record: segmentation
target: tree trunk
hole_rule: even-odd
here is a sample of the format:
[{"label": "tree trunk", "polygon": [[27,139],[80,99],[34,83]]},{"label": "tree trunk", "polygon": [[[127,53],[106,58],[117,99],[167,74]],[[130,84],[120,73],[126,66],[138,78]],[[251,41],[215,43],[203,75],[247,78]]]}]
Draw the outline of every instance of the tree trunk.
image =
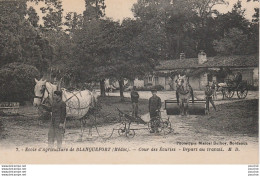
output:
[{"label": "tree trunk", "polygon": [[105,91],[105,80],[103,79],[101,80],[100,81],[100,93],[101,97],[105,97],[106,96]]},{"label": "tree trunk", "polygon": [[121,101],[124,101],[124,97],[123,93],[124,89],[124,79],[120,79],[119,82],[120,91],[120,95]]}]

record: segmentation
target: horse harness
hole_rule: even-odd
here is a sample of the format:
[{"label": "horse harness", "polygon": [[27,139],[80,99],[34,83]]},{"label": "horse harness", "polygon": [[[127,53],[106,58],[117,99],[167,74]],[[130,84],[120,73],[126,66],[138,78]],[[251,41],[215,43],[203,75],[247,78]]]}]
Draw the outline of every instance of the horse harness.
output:
[{"label": "horse harness", "polygon": [[185,90],[184,89],[183,85],[181,86],[177,86],[177,92],[182,95],[186,95],[191,91],[189,89]]},{"label": "horse harness", "polygon": [[43,99],[45,94],[45,91],[47,91],[48,95],[46,99],[44,101],[49,98],[50,93],[46,86],[47,85],[42,85],[42,89],[40,91],[42,94],[42,96],[36,96],[35,94],[34,98],[38,98],[42,101],[40,102],[43,103]]}]

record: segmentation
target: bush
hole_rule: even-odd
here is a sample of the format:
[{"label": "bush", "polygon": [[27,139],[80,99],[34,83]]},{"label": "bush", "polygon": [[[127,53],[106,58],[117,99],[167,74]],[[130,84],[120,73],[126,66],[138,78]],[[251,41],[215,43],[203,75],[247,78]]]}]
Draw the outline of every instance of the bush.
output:
[{"label": "bush", "polygon": [[25,101],[27,101],[32,99],[34,95],[34,89],[35,83],[34,79],[38,77],[39,76],[39,72],[34,66],[23,64],[17,63],[14,63],[3,66],[0,70],[0,101],[6,101],[10,102],[13,101],[22,103]]},{"label": "bush", "polygon": [[157,85],[153,86],[147,85],[149,86],[141,87],[137,87],[137,91],[151,91],[152,89],[156,89],[158,91],[164,90],[164,87],[161,85]]}]

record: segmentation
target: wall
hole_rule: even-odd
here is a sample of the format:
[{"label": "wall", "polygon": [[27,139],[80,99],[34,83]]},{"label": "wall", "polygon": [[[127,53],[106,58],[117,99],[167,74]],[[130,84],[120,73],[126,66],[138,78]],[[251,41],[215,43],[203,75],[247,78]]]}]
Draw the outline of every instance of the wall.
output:
[{"label": "wall", "polygon": [[134,86],[139,87],[144,87],[144,80],[139,79],[141,80],[139,80],[137,77],[134,81]]},{"label": "wall", "polygon": [[158,80],[159,85],[162,85],[164,88],[165,90],[165,79],[167,78],[163,77],[159,77]]},{"label": "wall", "polygon": [[190,77],[189,80],[189,82],[191,86],[194,90],[200,90],[200,78],[196,77]]},{"label": "wall", "polygon": [[199,83],[200,85],[199,84],[199,89],[202,90],[205,88],[208,83],[207,73],[202,74],[200,76]]},{"label": "wall", "polygon": [[[172,90],[173,87],[174,89],[173,84],[172,82],[173,82],[171,78],[170,77],[166,77],[168,78],[165,78],[165,90]],[[172,88],[171,89],[171,87],[172,87]]]}]

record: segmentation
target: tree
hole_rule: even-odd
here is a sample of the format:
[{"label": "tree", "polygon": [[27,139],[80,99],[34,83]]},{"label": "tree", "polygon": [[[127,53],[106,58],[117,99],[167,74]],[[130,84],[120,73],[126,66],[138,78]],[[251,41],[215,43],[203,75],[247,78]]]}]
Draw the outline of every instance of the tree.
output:
[{"label": "tree", "polygon": [[35,83],[34,78],[38,78],[39,76],[39,71],[33,66],[25,64],[17,63],[13,63],[5,65],[0,69],[0,83],[1,81],[0,90],[0,101],[14,101],[23,102],[25,101],[32,100],[33,96],[34,96],[33,92]]},{"label": "tree", "polygon": [[232,28],[237,28],[241,30],[246,33],[248,29],[249,24],[250,24],[248,20],[245,17],[245,9],[242,9],[241,2],[242,1],[239,1],[233,6],[232,11],[225,14],[221,14],[216,17],[217,29],[219,33],[219,35],[223,37],[227,31]]},{"label": "tree", "polygon": [[28,16],[29,16],[28,19],[33,27],[37,28],[38,27],[39,17],[35,9],[31,6],[31,8],[30,6],[27,12]]},{"label": "tree", "polygon": [[142,46],[139,46],[143,49],[150,52],[146,52],[146,56],[149,57],[160,59],[165,59],[169,58],[169,53],[168,55],[169,48],[167,48],[168,44],[166,30],[165,26],[167,25],[167,22],[171,14],[172,6],[171,1],[169,0],[138,0],[136,4],[134,4],[132,10],[134,14],[135,17],[140,21],[140,25],[144,26],[143,27],[142,34],[139,35],[140,40],[143,40]]},{"label": "tree", "polygon": [[[185,52],[188,57],[196,57],[198,51],[202,49],[206,51],[210,57],[215,54],[213,49],[212,42],[215,39],[216,35],[214,16],[215,12],[214,7],[219,4],[225,4],[226,0],[173,0],[175,1],[168,0],[154,0],[150,1],[146,0],[139,0],[133,7],[134,16],[138,19],[140,19],[145,31],[143,36],[147,36],[146,48],[151,46],[149,45],[154,45],[153,51],[157,53],[155,56],[160,59],[164,59],[179,58],[180,52]],[[156,42],[152,39],[156,38]]]},{"label": "tree", "polygon": [[115,37],[119,24],[110,20],[94,19],[84,24],[82,29],[77,31],[74,36],[74,40],[76,43],[74,50],[74,56],[79,62],[78,68],[82,68],[78,70],[82,81],[88,81],[86,82],[96,81],[100,82],[102,96],[105,96],[104,87],[104,80],[109,77],[114,70],[112,68],[113,64],[111,61],[112,59],[111,54],[114,47]]},{"label": "tree", "polygon": [[65,18],[65,22],[64,25],[68,28],[64,30],[67,32],[69,32],[69,34],[74,34],[76,30],[78,30],[82,29],[83,23],[83,16],[80,14],[75,13],[77,12],[70,12],[66,14]]},{"label": "tree", "polygon": [[[83,23],[82,30],[77,31],[75,34],[75,41],[77,44],[77,48],[75,48],[75,55],[79,62],[80,66],[77,67],[81,68],[83,64],[86,68],[82,69],[80,76],[81,75],[89,76],[83,80],[91,81],[95,80],[95,81],[99,80],[100,84],[101,96],[105,96],[105,80],[107,73],[111,71],[108,64],[107,67],[103,66],[110,62],[105,59],[109,49],[109,40],[110,29],[106,25],[112,24],[110,20],[102,20],[99,18],[104,17],[105,13],[105,7],[104,0],[85,0],[85,5],[86,9],[83,13]],[[89,75],[93,76],[90,80]],[[103,31],[104,28],[107,31]]]},{"label": "tree", "polygon": [[86,22],[93,20],[100,19],[100,18],[105,16],[105,10],[106,6],[105,4],[105,0],[85,0],[85,5],[86,9],[83,13],[85,23]]},{"label": "tree", "polygon": [[227,54],[251,54],[256,53],[258,52],[259,30],[259,26],[257,22],[255,23],[250,23],[245,17],[245,9],[243,9],[241,5],[241,1],[238,1],[233,7],[232,11],[225,14],[221,14],[216,18],[217,30],[219,34],[219,36],[214,42],[215,46],[214,47],[218,54],[226,55]]},{"label": "tree", "polygon": [[152,71],[156,64],[158,64],[157,59],[152,58],[155,57],[151,53],[151,47],[144,48],[144,44],[145,40],[143,37],[144,31],[139,20],[124,19],[122,23],[119,28],[119,31],[115,38],[115,46],[113,50],[112,55],[113,61],[112,59],[113,67],[114,71],[112,77],[119,81],[120,89],[120,93],[121,101],[124,101],[123,89],[124,87],[124,79],[133,80],[138,77],[144,77],[148,73]]},{"label": "tree", "polygon": [[216,39],[214,42],[214,48],[219,54],[224,55],[232,55],[237,54],[237,55],[246,53],[246,48],[248,39],[246,34],[242,33],[244,32],[236,28],[232,28],[226,33],[224,38],[218,41]]},{"label": "tree", "polygon": [[42,7],[40,8],[43,14],[45,14],[46,15],[42,17],[44,24],[44,29],[47,30],[54,30],[58,31],[62,30],[62,25],[63,25],[62,21],[63,15],[62,1],[60,0],[50,1],[46,0],[45,3],[48,6],[46,7]]},{"label": "tree", "polygon": [[[0,3],[0,36],[2,40],[0,42],[1,63],[0,66],[10,63],[15,62],[26,63],[37,67],[41,73],[48,68],[48,59],[52,56],[52,52],[48,43],[46,39],[41,36],[39,31],[34,28],[37,26],[37,17],[34,12],[30,7],[28,11],[27,8],[26,1],[20,0],[22,1],[5,1]],[[28,13],[28,19],[25,18]]]}]

